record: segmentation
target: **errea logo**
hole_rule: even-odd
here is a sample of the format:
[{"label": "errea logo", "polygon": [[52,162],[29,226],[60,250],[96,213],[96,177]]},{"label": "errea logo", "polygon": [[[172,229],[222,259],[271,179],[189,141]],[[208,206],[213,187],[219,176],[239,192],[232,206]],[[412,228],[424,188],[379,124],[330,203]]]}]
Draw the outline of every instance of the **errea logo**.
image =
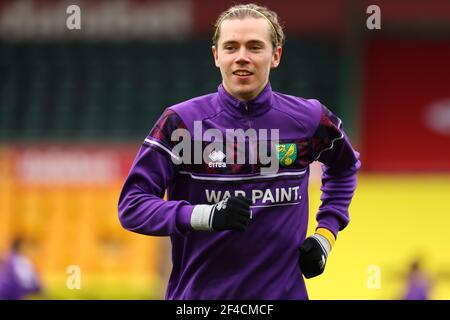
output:
[{"label": "errea logo", "polygon": [[215,150],[211,152],[208,157],[213,162],[209,162],[208,165],[208,166],[212,168],[223,167],[223,168],[226,167],[226,163],[222,161],[226,158],[226,156],[221,150],[217,151]]}]

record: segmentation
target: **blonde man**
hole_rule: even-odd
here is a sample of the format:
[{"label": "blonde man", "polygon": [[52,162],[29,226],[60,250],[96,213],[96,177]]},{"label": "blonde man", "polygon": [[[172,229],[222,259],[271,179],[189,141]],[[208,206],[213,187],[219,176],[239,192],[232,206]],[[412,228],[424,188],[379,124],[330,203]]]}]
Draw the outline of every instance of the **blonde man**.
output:
[{"label": "blonde man", "polygon": [[[166,109],[145,140],[134,162],[119,199],[119,218],[125,229],[148,235],[171,237],[173,267],[166,294],[166,299],[308,299],[302,274],[307,278],[317,276],[323,272],[329,254],[337,235],[349,222],[348,208],[356,186],[356,175],[360,166],[359,155],[352,147],[342,128],[341,121],[317,100],[291,96],[272,91],[269,81],[270,70],[280,65],[284,35],[275,13],[266,8],[252,4],[234,6],[220,15],[215,26],[212,51],[216,66],[220,69],[222,80],[217,92],[189,100]],[[277,154],[274,159],[278,169],[269,174],[261,172],[268,164],[261,161],[262,155],[258,152],[257,163],[251,163],[249,154],[255,154],[255,136],[250,135],[221,149],[207,149],[219,135],[226,137],[229,129],[260,133],[266,130],[271,132],[270,137],[261,134],[256,136],[256,146],[269,142]],[[324,164],[322,203],[317,214],[318,225],[315,234],[305,239],[308,223],[308,186],[309,164],[316,160]],[[183,154],[177,152],[181,135],[189,139]],[[202,162],[189,161],[190,147],[194,150],[193,158],[200,153],[204,156]],[[244,163],[235,162],[240,152],[244,154]],[[198,144],[198,129],[202,138],[200,148],[192,147]],[[167,188],[168,201],[161,200]]]}]

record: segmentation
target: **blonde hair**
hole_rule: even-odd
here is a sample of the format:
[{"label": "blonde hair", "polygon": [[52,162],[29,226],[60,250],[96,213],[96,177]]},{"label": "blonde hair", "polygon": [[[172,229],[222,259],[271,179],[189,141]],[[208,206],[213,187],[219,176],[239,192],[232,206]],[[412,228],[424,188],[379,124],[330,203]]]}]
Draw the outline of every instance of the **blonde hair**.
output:
[{"label": "blonde hair", "polygon": [[220,15],[215,24],[215,28],[212,40],[213,43],[216,47],[220,34],[220,28],[223,21],[227,19],[231,19],[235,18],[242,19],[246,17],[260,18],[264,18],[269,24],[271,28],[271,36],[272,44],[275,50],[278,46],[282,46],[285,40],[285,36],[282,27],[279,22],[277,14],[273,11],[269,10],[268,8],[251,3],[252,4],[242,4],[236,5],[231,7]]}]

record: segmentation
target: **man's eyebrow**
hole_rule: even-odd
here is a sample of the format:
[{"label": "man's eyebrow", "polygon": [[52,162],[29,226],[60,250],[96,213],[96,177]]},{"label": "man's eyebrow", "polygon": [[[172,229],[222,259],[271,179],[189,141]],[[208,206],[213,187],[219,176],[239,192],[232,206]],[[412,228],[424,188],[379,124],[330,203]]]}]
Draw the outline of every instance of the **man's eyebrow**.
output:
[{"label": "man's eyebrow", "polygon": [[233,40],[228,40],[230,41],[226,41],[222,43],[223,46],[231,44],[234,44],[239,43],[237,41]]},{"label": "man's eyebrow", "polygon": [[[248,44],[259,44],[263,45],[265,44],[264,41],[258,40],[254,39],[256,40],[250,40],[245,43]],[[223,42],[223,46],[232,44],[236,44],[239,42],[234,40],[233,40],[230,40]]]},{"label": "man's eyebrow", "polygon": [[253,44],[260,44],[264,45],[265,44],[264,41],[258,40],[250,40],[246,43]]}]

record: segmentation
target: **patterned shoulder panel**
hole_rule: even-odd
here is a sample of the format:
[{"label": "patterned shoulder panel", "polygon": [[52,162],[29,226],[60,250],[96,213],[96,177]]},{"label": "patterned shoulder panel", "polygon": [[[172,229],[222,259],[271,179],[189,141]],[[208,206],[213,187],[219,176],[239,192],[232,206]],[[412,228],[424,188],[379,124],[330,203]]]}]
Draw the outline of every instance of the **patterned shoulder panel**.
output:
[{"label": "patterned shoulder panel", "polygon": [[177,113],[170,109],[166,109],[152,129],[149,134],[147,138],[153,140],[157,140],[163,143],[167,147],[171,149],[177,142],[171,140],[171,136],[173,131],[177,129],[187,129],[184,123]]},{"label": "patterned shoulder panel", "polygon": [[322,105],[322,111],[320,119],[319,124],[314,134],[310,140],[310,157],[312,161],[318,160],[321,155],[325,151],[332,149],[335,142],[336,141],[344,138],[344,134],[341,128],[342,123],[340,119],[332,113],[329,109]]}]

